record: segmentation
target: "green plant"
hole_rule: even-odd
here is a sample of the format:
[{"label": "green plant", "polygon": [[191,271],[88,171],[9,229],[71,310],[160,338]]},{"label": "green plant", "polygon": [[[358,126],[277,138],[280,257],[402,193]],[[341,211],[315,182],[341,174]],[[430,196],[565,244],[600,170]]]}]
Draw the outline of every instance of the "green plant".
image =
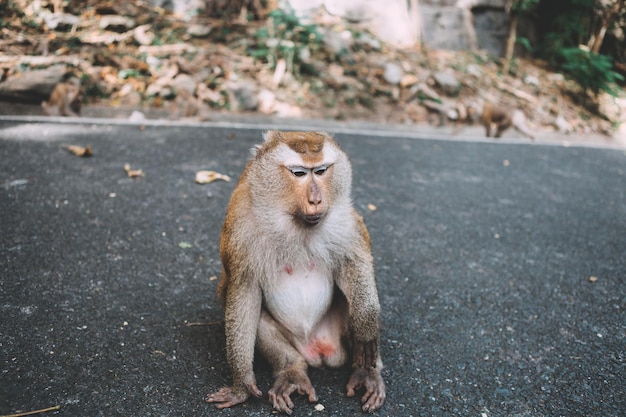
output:
[{"label": "green plant", "polygon": [[562,62],[561,67],[591,98],[595,99],[602,90],[614,96],[617,96],[616,83],[624,80],[623,76],[613,70],[613,66],[612,59],[606,55],[596,54],[580,48],[562,48],[559,52]]},{"label": "green plant", "polygon": [[307,63],[307,57],[320,48],[322,36],[316,25],[308,25],[302,24],[293,12],[276,9],[269,13],[266,27],[259,29],[256,33],[256,44],[248,51],[252,57],[266,60],[271,68],[275,68],[280,59],[284,59],[287,65],[287,70],[295,74],[304,72],[313,74],[317,72],[313,66]]}]

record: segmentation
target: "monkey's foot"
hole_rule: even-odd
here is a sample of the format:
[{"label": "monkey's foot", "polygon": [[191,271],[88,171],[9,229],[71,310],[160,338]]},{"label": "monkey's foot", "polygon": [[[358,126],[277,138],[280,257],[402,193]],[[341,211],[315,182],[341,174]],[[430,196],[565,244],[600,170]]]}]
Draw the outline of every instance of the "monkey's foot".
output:
[{"label": "monkey's foot", "polygon": [[209,403],[216,403],[216,408],[221,409],[230,407],[245,402],[249,397],[251,393],[257,397],[261,397],[262,393],[254,383],[247,387],[224,387],[217,392],[208,394],[205,400]]},{"label": "monkey's foot", "polygon": [[306,373],[306,371],[298,368],[290,368],[279,372],[273,386],[269,393],[269,398],[273,405],[274,409],[284,412],[291,415],[294,407],[294,404],[289,396],[296,391],[301,395],[307,395],[309,402],[316,402],[318,399],[315,391]]},{"label": "monkey's foot", "polygon": [[368,369],[358,368],[353,373],[347,385],[347,397],[354,397],[356,389],[365,388],[365,392],[361,399],[362,405],[362,411],[367,412],[372,412],[380,408],[384,403],[386,396],[385,384],[379,370],[375,368]]}]

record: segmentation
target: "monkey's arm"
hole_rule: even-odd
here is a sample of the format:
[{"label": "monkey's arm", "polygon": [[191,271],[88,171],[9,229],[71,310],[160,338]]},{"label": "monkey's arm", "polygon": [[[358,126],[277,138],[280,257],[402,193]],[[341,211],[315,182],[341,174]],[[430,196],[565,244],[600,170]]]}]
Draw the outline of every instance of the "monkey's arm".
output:
[{"label": "monkey's arm", "polygon": [[381,375],[382,363],[379,351],[380,335],[380,307],[375,280],[368,233],[360,216],[356,216],[361,233],[361,243],[354,252],[347,257],[337,281],[339,287],[347,298],[349,307],[349,315],[348,319],[352,342],[353,373],[347,385],[347,394],[350,398],[355,395],[355,390],[362,388],[366,391],[361,399],[363,404],[362,410],[366,412],[373,411],[381,407],[385,401],[386,393],[385,385]]},{"label": "monkey's arm", "polygon": [[233,375],[233,384],[207,396],[207,402],[216,403],[217,408],[227,408],[246,401],[251,394],[258,398],[263,395],[257,386],[253,368],[254,349],[260,317],[262,297],[261,289],[253,280],[247,279],[240,273],[236,273],[237,278],[225,278],[231,281],[226,289],[225,310],[225,325],[227,356]]}]

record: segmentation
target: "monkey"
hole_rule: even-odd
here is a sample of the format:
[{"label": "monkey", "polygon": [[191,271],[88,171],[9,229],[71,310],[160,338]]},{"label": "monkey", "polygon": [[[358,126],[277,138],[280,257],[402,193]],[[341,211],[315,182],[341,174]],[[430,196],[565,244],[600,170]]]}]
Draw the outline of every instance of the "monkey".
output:
[{"label": "monkey", "polygon": [[[500,138],[503,132],[512,127],[533,141],[536,137],[528,127],[526,117],[522,110],[505,106],[497,106],[490,102],[485,102],[482,107],[482,111],[480,114],[480,122],[485,128],[487,137],[491,137],[492,133],[495,138]],[[476,119],[476,110],[474,109],[473,119]],[[492,132],[495,124],[495,132]]]},{"label": "monkey", "polygon": [[387,395],[381,372],[383,365],[380,353],[380,306],[374,273],[369,234],[362,218],[353,208],[351,200],[352,171],[348,157],[331,136],[325,133],[268,131],[264,135],[264,141],[255,147],[230,200],[220,240],[222,270],[217,292],[225,310],[226,354],[232,371],[233,385],[207,395],[206,401],[221,409],[244,402],[251,396],[262,397],[253,372],[254,348],[272,365],[274,382],[267,395],[275,410],[291,414],[294,406],[290,397],[293,392],[306,396],[309,402],[316,402],[318,397],[307,375],[308,366],[340,367],[351,359],[353,372],[347,383],[347,396],[352,397],[362,388],[361,407],[365,413],[381,408]]},{"label": "monkey", "polygon": [[50,116],[59,116],[80,117],[81,108],[83,96],[83,92],[80,81],[77,77],[69,77],[66,81],[58,82],[50,95],[48,101],[42,101],[41,105],[44,112],[45,113]]}]

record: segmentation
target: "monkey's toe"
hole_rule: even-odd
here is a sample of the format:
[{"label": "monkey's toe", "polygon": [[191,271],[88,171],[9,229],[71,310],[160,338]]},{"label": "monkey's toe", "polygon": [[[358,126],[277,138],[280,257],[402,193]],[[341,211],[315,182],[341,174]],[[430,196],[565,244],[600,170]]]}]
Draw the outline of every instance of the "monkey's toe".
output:
[{"label": "monkey's toe", "polygon": [[220,409],[232,407],[233,406],[245,402],[249,396],[249,394],[247,391],[238,389],[234,387],[224,387],[218,391],[213,393],[208,394],[206,398],[206,402],[211,403],[215,403],[216,408]]}]

